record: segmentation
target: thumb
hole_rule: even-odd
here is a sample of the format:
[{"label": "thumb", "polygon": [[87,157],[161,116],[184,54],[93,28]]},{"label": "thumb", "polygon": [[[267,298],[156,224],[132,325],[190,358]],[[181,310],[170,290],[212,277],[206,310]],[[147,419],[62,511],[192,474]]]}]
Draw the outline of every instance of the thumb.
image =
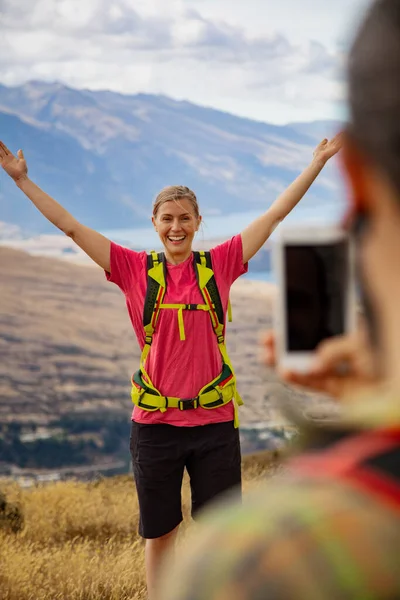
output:
[{"label": "thumb", "polygon": [[357,353],[360,349],[360,344],[358,336],[353,334],[331,338],[321,343],[317,349],[316,358],[312,370],[313,373],[325,373],[336,368],[341,363],[345,362],[350,363],[353,367],[357,357]]},{"label": "thumb", "polygon": [[19,159],[24,160],[24,155],[22,150],[20,149],[17,154],[18,154]]}]

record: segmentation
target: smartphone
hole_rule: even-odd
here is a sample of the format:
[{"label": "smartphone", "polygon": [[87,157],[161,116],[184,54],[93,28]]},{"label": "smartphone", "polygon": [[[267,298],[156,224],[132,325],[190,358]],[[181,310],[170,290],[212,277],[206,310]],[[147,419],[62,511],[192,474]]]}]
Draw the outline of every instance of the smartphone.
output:
[{"label": "smartphone", "polygon": [[316,348],[325,339],[354,331],[356,324],[356,303],[353,249],[351,238],[346,231],[337,226],[281,226],[274,246],[274,267],[278,286],[277,303],[275,313],[275,325],[277,344],[277,359],[279,364],[287,369],[304,372],[310,368]]}]

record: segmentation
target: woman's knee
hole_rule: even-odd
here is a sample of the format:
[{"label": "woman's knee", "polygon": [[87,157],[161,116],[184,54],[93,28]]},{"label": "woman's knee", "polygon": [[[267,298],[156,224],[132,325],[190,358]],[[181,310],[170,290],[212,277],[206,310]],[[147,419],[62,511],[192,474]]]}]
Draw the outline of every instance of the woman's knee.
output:
[{"label": "woman's knee", "polygon": [[146,545],[157,546],[162,546],[167,544],[173,541],[175,538],[177,534],[179,529],[179,525],[169,532],[159,537],[150,539],[146,539]]}]

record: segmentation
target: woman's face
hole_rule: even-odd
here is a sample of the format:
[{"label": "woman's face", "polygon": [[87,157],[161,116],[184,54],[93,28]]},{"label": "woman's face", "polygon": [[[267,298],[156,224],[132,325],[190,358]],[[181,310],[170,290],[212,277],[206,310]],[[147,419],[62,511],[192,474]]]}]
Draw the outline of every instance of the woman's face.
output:
[{"label": "woman's face", "polygon": [[188,256],[191,251],[193,238],[201,222],[201,217],[196,217],[193,210],[193,203],[189,200],[184,198],[177,201],[171,200],[164,203],[160,206],[155,217],[151,220],[168,255],[175,258],[184,257]]}]

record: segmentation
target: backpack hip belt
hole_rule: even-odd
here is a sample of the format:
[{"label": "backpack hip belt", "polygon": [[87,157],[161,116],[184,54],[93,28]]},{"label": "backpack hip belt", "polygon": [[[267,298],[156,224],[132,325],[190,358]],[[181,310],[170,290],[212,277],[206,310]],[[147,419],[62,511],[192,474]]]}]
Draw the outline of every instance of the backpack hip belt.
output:
[{"label": "backpack hip belt", "polygon": [[[207,409],[215,409],[232,401],[234,405],[235,427],[239,425],[237,406],[244,404],[237,391],[235,374],[227,353],[224,335],[224,312],[212,268],[210,252],[194,252],[193,263],[198,284],[204,300],[206,304],[162,304],[166,291],[166,270],[165,257],[163,253],[151,252],[147,259],[148,283],[143,318],[143,324],[145,332],[145,344],[143,348],[140,363],[140,368],[132,377],[132,390],[131,394],[133,403],[143,410],[164,412],[169,408],[176,408],[182,410],[196,409],[200,407]],[[145,364],[152,342],[159,314],[162,309],[176,309],[181,342],[185,340],[185,334],[183,316],[183,310],[201,310],[209,313],[212,326],[217,338],[218,345],[223,361],[223,366],[221,374],[203,387],[195,398],[164,397],[154,386],[145,368]],[[231,320],[230,303],[228,309],[229,320]]]}]

